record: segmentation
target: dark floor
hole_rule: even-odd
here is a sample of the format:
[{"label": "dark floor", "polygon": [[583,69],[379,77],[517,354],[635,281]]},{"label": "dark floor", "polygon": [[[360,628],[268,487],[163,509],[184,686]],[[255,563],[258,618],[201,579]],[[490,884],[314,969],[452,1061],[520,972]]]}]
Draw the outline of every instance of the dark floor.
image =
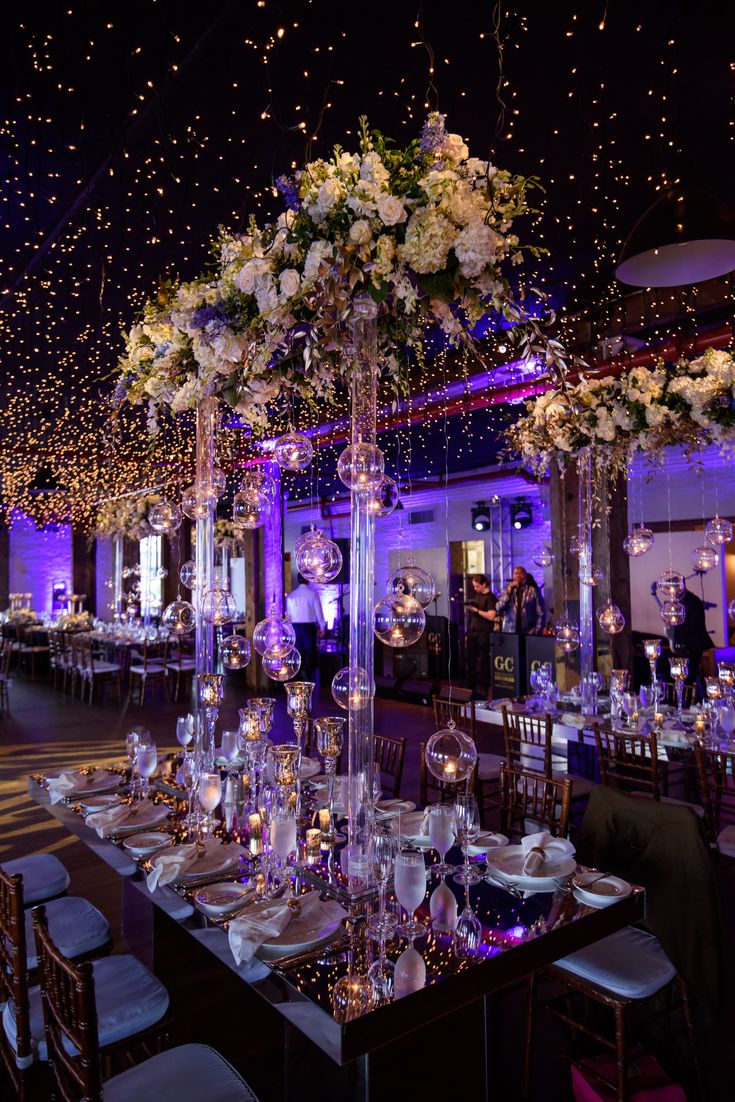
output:
[{"label": "dark floor", "polygon": [[[38,770],[53,771],[93,762],[119,760],[124,754],[124,734],[131,725],[144,720],[161,751],[175,749],[175,717],[187,709],[161,700],[126,709],[113,703],[87,707],[38,681],[31,683],[17,676],[10,688],[11,714],[0,719],[0,861],[41,850],[57,853],[72,875],[71,893],[86,896],[105,912],[113,927],[116,951],[132,950],[155,967],[171,992],[175,1023],[173,1042],[200,1039],[216,1045],[238,1065],[267,1102],[281,1095],[283,1079],[263,1074],[264,1066],[279,1058],[271,1035],[260,1060],[242,1040],[244,1030],[252,1035],[252,1006],[246,1009],[238,991],[210,982],[210,958],[204,950],[197,960],[183,943],[177,947],[177,928],[164,931],[169,953],[150,960],[151,918],[131,905],[130,894],[121,889],[120,878],[30,800],[26,793],[27,775]],[[503,992],[497,999],[492,1048],[498,1099],[518,1098],[524,1009],[523,991]],[[418,745],[433,733],[434,725],[429,707],[377,699],[375,713],[375,732],[408,738],[402,796],[418,800]],[[735,1019],[730,997],[717,1034],[706,1039],[703,1052],[708,1084],[704,1097],[713,1102],[731,1102],[735,1097],[735,1062],[730,1051]],[[571,1094],[568,1070],[559,1055],[561,1038],[546,1024],[541,1030],[552,1047],[539,1046],[533,1098],[547,1102],[567,1102]],[[221,712],[221,728],[235,727],[245,694],[229,683]],[[722,874],[723,909],[728,933],[735,913],[735,872]],[[278,741],[285,740],[291,730],[281,686],[273,686],[279,701],[273,735]],[[315,694],[313,715],[333,714],[337,710],[328,692]],[[325,1089],[313,1097],[341,1102],[352,1094],[345,1086],[328,1087],[322,1078]],[[461,1053],[462,1039],[447,1019],[445,1043],[455,1058]],[[416,1085],[424,1077],[411,1072]],[[498,749],[488,744],[480,749]]]}]

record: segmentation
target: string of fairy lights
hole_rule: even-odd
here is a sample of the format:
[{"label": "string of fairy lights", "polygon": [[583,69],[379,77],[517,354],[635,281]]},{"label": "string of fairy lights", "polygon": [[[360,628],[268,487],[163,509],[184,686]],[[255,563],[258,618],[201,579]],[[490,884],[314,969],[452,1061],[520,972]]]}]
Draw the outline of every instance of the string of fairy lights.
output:
[{"label": "string of fairy lights", "polygon": [[[661,188],[685,172],[687,150],[695,160],[708,149],[724,168],[735,134],[728,36],[712,21],[666,16],[633,2],[609,7],[602,1],[529,11],[499,3],[470,5],[459,20],[441,4],[375,4],[367,14],[335,0],[309,0],[289,8],[267,0],[224,1],[207,10],[155,0],[116,10],[69,1],[55,10],[19,11],[8,33],[7,95],[0,124],[5,183],[0,199],[0,518],[8,524],[17,510],[47,524],[64,515],[83,527],[92,524],[95,501],[156,482],[185,485],[191,462],[191,419],[170,423],[151,445],[139,410],[125,415],[111,432],[106,401],[125,329],[161,275],[180,273],[185,278],[201,271],[218,224],[245,228],[248,216],[271,217],[279,208],[273,180],[339,142],[351,146],[359,113],[400,140],[418,132],[428,107],[448,112],[450,125],[511,170],[540,176],[539,213],[520,233],[551,251],[524,271],[526,283],[547,293],[570,340],[579,340],[578,314],[588,319],[585,340],[594,345],[620,313],[621,288],[613,279],[614,260],[633,222]],[[701,307],[698,290],[636,297],[625,322],[649,341],[690,333]],[[389,427],[401,455],[427,474],[442,467],[418,408],[410,425],[398,412]],[[509,413],[496,409],[461,413],[456,450],[471,457],[472,436],[500,433]],[[440,387],[448,369],[445,352],[422,364],[411,384],[415,396]],[[724,89],[717,111],[702,117],[688,93],[702,73]],[[254,438],[234,428],[221,445],[225,465],[234,468],[258,447]],[[50,466],[59,494],[38,493],[39,473]],[[458,379],[482,369],[454,356],[449,374]],[[316,428],[317,412],[302,409],[303,428]],[[732,304],[732,283],[725,282],[721,298]]]}]

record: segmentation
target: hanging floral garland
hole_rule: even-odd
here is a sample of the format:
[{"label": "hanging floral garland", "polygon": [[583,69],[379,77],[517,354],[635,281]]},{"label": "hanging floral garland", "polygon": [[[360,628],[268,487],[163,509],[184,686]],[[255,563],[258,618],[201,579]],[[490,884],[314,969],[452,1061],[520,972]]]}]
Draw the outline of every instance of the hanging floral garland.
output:
[{"label": "hanging floral garland", "polygon": [[[176,413],[197,406],[205,396],[219,395],[253,426],[265,425],[268,405],[286,392],[309,402],[330,400],[347,371],[346,347],[351,300],[367,292],[381,307],[379,318],[380,355],[387,378],[400,387],[411,355],[420,355],[423,332],[430,326],[440,326],[450,342],[471,342],[470,330],[482,316],[494,311],[516,326],[520,344],[529,355],[534,350],[529,333],[539,334],[514,298],[502,264],[520,264],[524,250],[537,255],[543,250],[521,245],[512,228],[515,219],[529,212],[527,192],[536,185],[535,179],[515,176],[471,155],[461,136],[446,132],[443,115],[432,113],[418,138],[402,148],[361,121],[360,151],[354,154],[335,147],[331,160],[314,160],[293,176],[276,181],[287,208],[275,222],[260,227],[252,220],[245,234],[222,232],[215,243],[212,269],[189,283],[164,283],[128,335],[115,401],[148,402],[149,424],[154,432],[159,406]],[[561,358],[551,341],[551,361]]]},{"label": "hanging floral garland", "polygon": [[702,356],[670,365],[659,362],[652,368],[637,367],[617,377],[583,379],[575,385],[550,390],[527,402],[528,414],[508,430],[509,443],[527,467],[539,474],[546,472],[554,459],[561,463],[591,447],[614,478],[624,470],[637,450],[655,458],[668,446],[681,446],[689,457],[711,444],[732,455],[735,450],[735,357],[729,352],[709,348]]},{"label": "hanging floral garland", "polygon": [[119,535],[132,540],[140,540],[156,533],[149,521],[149,512],[152,506],[162,501],[161,494],[142,494],[135,497],[118,498],[104,503],[99,511],[96,525],[92,538],[110,538]]}]

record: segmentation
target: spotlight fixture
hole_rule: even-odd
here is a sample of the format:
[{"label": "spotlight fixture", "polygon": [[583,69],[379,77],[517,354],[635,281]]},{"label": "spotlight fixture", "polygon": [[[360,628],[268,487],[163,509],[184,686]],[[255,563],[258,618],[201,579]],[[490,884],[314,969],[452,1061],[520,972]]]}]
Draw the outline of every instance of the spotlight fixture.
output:
[{"label": "spotlight fixture", "polygon": [[511,503],[510,510],[511,521],[514,529],[521,530],[530,526],[533,520],[532,509],[531,505],[523,499],[520,499],[515,502]]},{"label": "spotlight fixture", "polygon": [[482,532],[486,531],[490,528],[491,524],[489,509],[484,501],[479,501],[471,508],[472,526],[475,531]]}]

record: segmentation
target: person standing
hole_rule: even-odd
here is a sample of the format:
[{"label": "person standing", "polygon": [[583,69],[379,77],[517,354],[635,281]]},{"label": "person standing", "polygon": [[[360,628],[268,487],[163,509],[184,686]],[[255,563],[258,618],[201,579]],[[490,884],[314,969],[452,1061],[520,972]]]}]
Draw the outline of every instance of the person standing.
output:
[{"label": "person standing", "polygon": [[529,635],[542,634],[545,622],[545,603],[535,580],[524,568],[519,566],[514,569],[512,580],[498,599],[495,612],[503,614],[502,632]]},{"label": "person standing", "polygon": [[471,584],[474,595],[472,600],[465,603],[465,609],[469,611],[470,615],[466,638],[467,688],[480,693],[483,698],[487,697],[490,684],[490,637],[494,629],[496,598],[485,575],[478,574],[471,577]]},{"label": "person standing", "polygon": [[301,665],[300,674],[304,680],[314,681],[318,666],[318,640],[323,636],[326,624],[319,597],[302,575],[298,573],[296,587],[288,594],[286,600],[288,617],[293,625],[296,637],[296,647],[301,656]]},{"label": "person standing", "polygon": [[672,650],[677,655],[684,655],[688,658],[689,668],[687,682],[696,685],[699,697],[703,698],[704,690],[702,663],[704,652],[714,649],[714,643],[707,630],[705,618],[705,602],[685,586],[681,601],[685,611],[685,618],[683,623],[674,627],[672,634]]}]

